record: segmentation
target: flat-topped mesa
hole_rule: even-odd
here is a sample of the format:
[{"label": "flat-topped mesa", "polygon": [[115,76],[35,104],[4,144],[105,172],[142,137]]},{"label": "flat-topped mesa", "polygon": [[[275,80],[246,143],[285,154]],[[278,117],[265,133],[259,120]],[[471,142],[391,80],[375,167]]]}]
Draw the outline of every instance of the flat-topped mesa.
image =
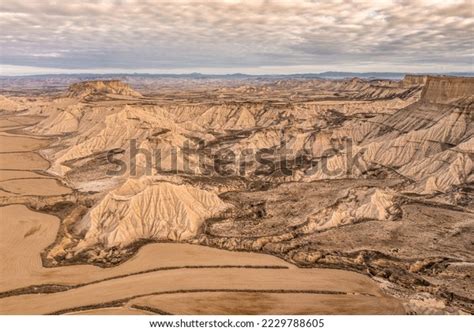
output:
[{"label": "flat-topped mesa", "polygon": [[401,82],[401,86],[405,87],[409,87],[413,86],[422,85],[426,84],[426,81],[428,76],[426,75],[421,75],[407,74]]},{"label": "flat-topped mesa", "polygon": [[126,96],[141,97],[142,95],[138,92],[134,90],[128,85],[119,80],[95,80],[93,81],[85,81],[77,83],[72,84],[69,88],[67,93],[68,97],[78,97],[80,98],[92,95],[103,95],[110,94]]},{"label": "flat-topped mesa", "polygon": [[421,101],[426,102],[433,103],[448,104],[464,98],[474,98],[474,77],[461,77],[439,76],[428,76],[421,97]]}]

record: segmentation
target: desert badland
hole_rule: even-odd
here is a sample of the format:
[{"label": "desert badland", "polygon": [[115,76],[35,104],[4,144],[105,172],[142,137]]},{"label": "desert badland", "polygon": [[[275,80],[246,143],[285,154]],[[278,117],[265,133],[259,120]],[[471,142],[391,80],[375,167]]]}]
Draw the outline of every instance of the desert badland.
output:
[{"label": "desert badland", "polygon": [[173,79],[109,79],[80,81],[54,88],[5,81],[0,99],[0,216],[0,275],[0,314],[461,314],[474,312],[474,78],[408,75],[402,80],[374,79]]}]

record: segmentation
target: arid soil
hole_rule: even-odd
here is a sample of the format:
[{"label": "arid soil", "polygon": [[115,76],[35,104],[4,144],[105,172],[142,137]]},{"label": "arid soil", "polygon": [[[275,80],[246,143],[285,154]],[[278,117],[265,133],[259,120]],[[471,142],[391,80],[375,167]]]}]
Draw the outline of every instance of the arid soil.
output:
[{"label": "arid soil", "polygon": [[29,98],[14,91],[0,99],[0,189],[1,241],[0,314],[426,314],[461,314],[474,312],[474,286],[473,127],[474,79],[464,78],[410,76],[401,82],[384,80],[293,80],[246,82],[230,85],[190,83],[185,90],[172,89],[136,91],[120,81],[76,83],[62,93],[44,91]]}]

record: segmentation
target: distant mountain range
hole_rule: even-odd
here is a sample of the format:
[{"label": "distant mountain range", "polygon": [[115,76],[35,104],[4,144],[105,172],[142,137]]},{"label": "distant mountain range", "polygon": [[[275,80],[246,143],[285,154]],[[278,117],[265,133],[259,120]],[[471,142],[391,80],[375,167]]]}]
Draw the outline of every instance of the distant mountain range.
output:
[{"label": "distant mountain range", "polygon": [[[355,78],[367,80],[402,80],[407,73],[387,72],[366,72],[362,73],[352,72],[337,72],[330,71],[321,73],[283,74],[261,75],[251,75],[239,73],[222,75],[212,74],[193,73],[183,74],[157,74],[129,73],[103,74],[90,73],[72,74],[55,74],[12,76],[0,76],[0,93],[5,93],[15,91],[15,93],[24,93],[28,90],[31,95],[35,90],[37,94],[46,89],[50,92],[55,91],[59,93],[71,85],[79,82],[95,80],[120,80],[139,90],[150,88],[156,89],[160,85],[170,86],[171,85],[184,87],[196,84],[216,84],[220,86],[228,86],[246,84],[270,83],[274,81],[331,79],[335,80]],[[434,73],[429,75],[442,75],[453,76],[474,77],[474,72],[451,72],[449,73]]]},{"label": "distant mountain range", "polygon": [[[52,74],[34,75],[6,76],[0,75],[0,79],[17,78],[52,79],[56,78],[74,78],[82,80],[116,78],[131,77],[140,78],[169,78],[192,79],[282,79],[340,79],[356,77],[366,79],[401,79],[407,74],[413,73],[395,72],[348,72],[326,71],[328,72],[316,73],[285,74],[250,75],[241,73],[227,74],[205,74],[199,73],[177,74],[154,74],[134,73],[98,74],[93,73],[75,74]],[[474,77],[474,72],[448,72],[446,73],[422,73],[418,75],[438,75],[457,76]]]}]

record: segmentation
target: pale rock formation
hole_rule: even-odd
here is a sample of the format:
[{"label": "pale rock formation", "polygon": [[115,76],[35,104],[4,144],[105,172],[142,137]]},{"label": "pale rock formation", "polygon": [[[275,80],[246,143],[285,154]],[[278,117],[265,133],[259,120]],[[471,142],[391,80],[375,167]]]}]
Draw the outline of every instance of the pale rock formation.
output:
[{"label": "pale rock formation", "polygon": [[60,134],[71,133],[77,131],[79,126],[79,121],[78,114],[82,105],[75,105],[73,106],[69,106],[64,109],[58,110],[55,116],[50,116],[43,120],[30,130],[32,132],[45,135],[56,135]]},{"label": "pale rock formation", "polygon": [[312,232],[325,230],[343,225],[351,224],[367,220],[390,221],[394,221],[402,214],[396,197],[390,192],[379,189],[368,189],[366,190],[350,190],[347,194],[347,196],[334,206],[322,210],[308,217],[308,224],[304,227],[303,231],[308,233]]},{"label": "pale rock formation", "polygon": [[[64,174],[70,169],[63,163],[73,160],[90,156],[96,153],[118,149],[129,151],[134,140],[137,148],[146,146],[146,140],[167,140],[160,138],[161,132],[167,132],[164,137],[168,137],[168,146],[181,146],[185,138],[183,134],[194,135],[175,124],[172,118],[165,117],[162,109],[143,109],[142,107],[124,106],[120,108],[104,109],[87,114],[87,108],[83,109],[80,115],[68,115],[67,116],[76,118],[80,117],[79,124],[72,118],[68,121],[61,121],[66,115],[59,113],[43,131],[50,133],[60,132],[63,127],[69,124],[67,129],[71,130],[75,127],[79,134],[65,140],[66,148],[56,152],[50,156],[54,161],[50,169],[52,173]],[[137,164],[142,164],[138,159]]]},{"label": "pale rock formation", "polygon": [[191,238],[196,235],[203,221],[225,211],[231,206],[222,201],[215,193],[190,186],[178,182],[164,181],[160,178],[149,177],[138,179],[130,179],[119,188],[108,193],[76,226],[75,232],[85,232],[85,236],[75,248],[79,251],[98,244],[106,248],[117,246],[126,246],[141,239],[182,241]]},{"label": "pale rock formation", "polygon": [[0,111],[14,112],[20,110],[24,109],[24,106],[23,106],[21,101],[2,95],[0,95]]},{"label": "pale rock formation", "polygon": [[408,165],[400,169],[400,172],[409,177],[416,180],[416,184],[412,185],[409,190],[421,194],[431,194],[441,192],[446,192],[455,187],[474,182],[474,162],[471,155],[474,153],[474,137],[471,138],[455,147],[421,160],[413,164]]},{"label": "pale rock formation", "polygon": [[136,91],[132,89],[126,84],[118,80],[98,80],[96,81],[86,81],[73,84],[69,87],[67,95],[73,98],[84,98],[91,95],[104,94],[102,95],[110,94],[126,96],[137,97],[141,97],[141,94]]}]

